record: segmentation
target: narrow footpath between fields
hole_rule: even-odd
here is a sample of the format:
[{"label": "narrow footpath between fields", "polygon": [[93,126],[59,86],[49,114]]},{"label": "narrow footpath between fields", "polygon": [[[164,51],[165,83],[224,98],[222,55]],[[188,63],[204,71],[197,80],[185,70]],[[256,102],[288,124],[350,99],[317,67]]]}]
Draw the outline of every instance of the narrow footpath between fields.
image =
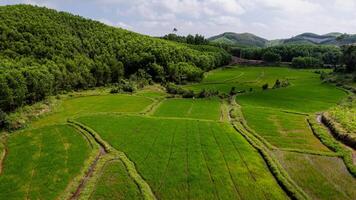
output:
[{"label": "narrow footpath between fields", "polygon": [[[125,167],[129,175],[136,184],[140,190],[142,197],[146,200],[157,200],[149,185],[137,170],[134,163],[127,157],[125,153],[118,150],[114,148],[101,138],[100,135],[90,128],[76,121],[68,120],[68,124],[69,123],[82,131],[89,134],[93,139],[99,146],[100,150],[99,154],[90,166],[89,165],[88,171],[82,179],[75,193],[71,196],[70,200],[74,200],[81,199],[81,192],[86,189],[87,184],[94,175],[94,173],[98,174],[98,173],[102,168],[108,161],[117,160],[121,160]],[[98,164],[102,167],[97,167]]]}]

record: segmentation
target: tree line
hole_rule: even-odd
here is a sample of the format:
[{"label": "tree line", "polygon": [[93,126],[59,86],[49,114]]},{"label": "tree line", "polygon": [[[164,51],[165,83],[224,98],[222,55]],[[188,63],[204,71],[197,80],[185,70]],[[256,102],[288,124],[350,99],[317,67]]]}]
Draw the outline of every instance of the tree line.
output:
[{"label": "tree line", "polygon": [[47,96],[64,91],[83,89],[110,84],[120,83],[124,79],[139,80],[142,76],[156,82],[173,82],[182,83],[190,81],[197,81],[201,79],[203,72],[226,64],[230,61],[231,57],[225,50],[212,46],[184,44],[145,36],[118,28],[111,27],[98,22],[67,13],[39,7],[26,5],[18,5],[14,6],[0,6],[0,57],[0,110],[7,112],[11,111],[25,104],[30,104],[43,99]]},{"label": "tree line", "polygon": [[168,34],[160,38],[167,40],[183,43],[191,44],[196,45],[208,45],[209,43],[209,42],[204,36],[197,34],[194,36],[190,34],[186,36],[180,36],[176,34],[172,33],[170,34]]},{"label": "tree line", "polygon": [[[279,45],[281,46],[276,46],[264,48],[247,48],[235,50],[236,54],[237,52],[241,58],[253,60],[264,60],[268,62],[293,62],[293,59],[299,58],[295,61],[293,66],[301,63],[305,64],[311,67],[319,67],[324,64],[335,66],[341,64],[342,51],[339,47],[335,46],[308,45]],[[316,64],[311,66],[307,64]],[[301,66],[298,65],[298,67],[303,67]]]}]

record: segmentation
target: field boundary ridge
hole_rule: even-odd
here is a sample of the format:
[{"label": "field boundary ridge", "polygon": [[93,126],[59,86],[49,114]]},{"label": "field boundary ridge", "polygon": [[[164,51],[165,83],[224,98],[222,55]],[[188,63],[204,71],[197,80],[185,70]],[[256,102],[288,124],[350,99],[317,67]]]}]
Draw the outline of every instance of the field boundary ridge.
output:
[{"label": "field boundary ridge", "polygon": [[330,130],[322,123],[318,123],[317,119],[315,117],[315,119],[310,117],[307,121],[312,130],[312,131],[317,138],[326,146],[331,150],[339,154],[339,158],[340,156],[342,158],[347,169],[354,178],[356,178],[356,167],[354,164],[352,154],[352,150],[347,148],[333,137],[332,133],[328,133],[332,130]]},{"label": "field boundary ridge", "polygon": [[156,198],[149,185],[139,173],[136,169],[134,162],[133,162],[127,157],[125,153],[118,150],[117,150],[109,145],[105,140],[103,140],[97,132],[85,125],[79,122],[72,120],[68,120],[68,123],[75,125],[89,133],[95,140],[95,141],[103,147],[108,154],[122,161],[129,175],[134,181],[139,188],[144,199],[149,200],[156,200]]}]

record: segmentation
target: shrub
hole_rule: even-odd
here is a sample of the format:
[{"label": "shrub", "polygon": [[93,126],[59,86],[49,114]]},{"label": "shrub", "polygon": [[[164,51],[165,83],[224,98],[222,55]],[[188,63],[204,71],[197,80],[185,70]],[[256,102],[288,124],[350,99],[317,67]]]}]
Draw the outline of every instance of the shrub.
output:
[{"label": "shrub", "polygon": [[123,92],[127,92],[131,93],[135,92],[137,88],[136,87],[135,83],[131,81],[129,81],[121,80],[121,82],[117,84],[115,84],[113,88],[110,91],[111,94],[121,93]]},{"label": "shrub", "polygon": [[119,88],[115,87],[116,88],[112,88],[110,91],[111,94],[115,94],[120,92]]},{"label": "shrub", "polygon": [[288,80],[288,79],[280,81],[281,80],[277,79],[274,86],[273,85],[273,89],[283,88],[284,87],[288,87],[290,84]]},{"label": "shrub", "polygon": [[218,91],[210,90],[203,89],[197,96],[199,98],[206,98],[214,96],[218,96],[219,94],[219,92]]},{"label": "shrub", "polygon": [[124,92],[128,92],[132,93],[136,91],[136,87],[134,83],[130,82],[127,82],[129,83],[123,85],[122,88],[122,89]]},{"label": "shrub", "polygon": [[236,87],[232,87],[229,94],[232,96],[237,94]]},{"label": "shrub", "polygon": [[195,95],[193,91],[191,90],[184,90],[182,94],[182,97],[185,98],[193,98]]},{"label": "shrub", "polygon": [[262,87],[263,90],[267,90],[269,86],[267,82],[266,85],[265,83]]},{"label": "shrub", "polygon": [[310,57],[295,57],[297,58],[293,58],[292,62],[292,66],[296,68],[321,68],[323,67],[323,63],[322,60],[316,58]]},{"label": "shrub", "polygon": [[172,94],[179,94],[179,92],[181,89],[180,87],[172,83],[168,83],[166,86],[166,89],[167,93]]},{"label": "shrub", "polygon": [[6,128],[4,127],[7,126],[8,123],[7,114],[0,109],[0,129]]},{"label": "shrub", "polygon": [[[132,83],[135,82],[138,87],[139,88],[143,88],[143,87],[152,83],[152,76],[145,71],[146,70],[140,69],[137,72],[131,75],[129,81],[132,86]],[[136,90],[133,88],[132,88],[132,89]],[[124,84],[126,85],[128,84]],[[124,86],[126,87],[128,86]],[[128,90],[127,92],[129,92]]]},{"label": "shrub", "polygon": [[279,79],[277,79],[274,86],[273,85],[273,89],[280,88],[281,86],[281,81],[280,83]]}]

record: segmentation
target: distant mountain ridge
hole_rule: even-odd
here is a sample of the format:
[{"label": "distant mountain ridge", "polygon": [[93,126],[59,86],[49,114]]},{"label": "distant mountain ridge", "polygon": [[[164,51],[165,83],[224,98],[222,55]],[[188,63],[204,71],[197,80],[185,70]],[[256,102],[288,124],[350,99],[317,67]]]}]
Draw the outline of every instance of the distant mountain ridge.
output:
[{"label": "distant mountain ridge", "polygon": [[304,44],[327,45],[334,45],[339,46],[343,45],[356,44],[356,34],[345,34],[337,32],[332,32],[324,35],[320,35],[313,33],[303,33],[299,35],[286,39],[268,40],[250,33],[239,33],[227,32],[222,34],[209,38],[209,41],[219,43],[234,45],[242,47],[266,47],[279,45],[296,44]]},{"label": "distant mountain ridge", "polygon": [[267,45],[268,40],[250,33],[239,33],[228,32],[209,38],[208,40],[213,42],[229,44],[233,45],[244,46],[250,46],[263,47]]}]

